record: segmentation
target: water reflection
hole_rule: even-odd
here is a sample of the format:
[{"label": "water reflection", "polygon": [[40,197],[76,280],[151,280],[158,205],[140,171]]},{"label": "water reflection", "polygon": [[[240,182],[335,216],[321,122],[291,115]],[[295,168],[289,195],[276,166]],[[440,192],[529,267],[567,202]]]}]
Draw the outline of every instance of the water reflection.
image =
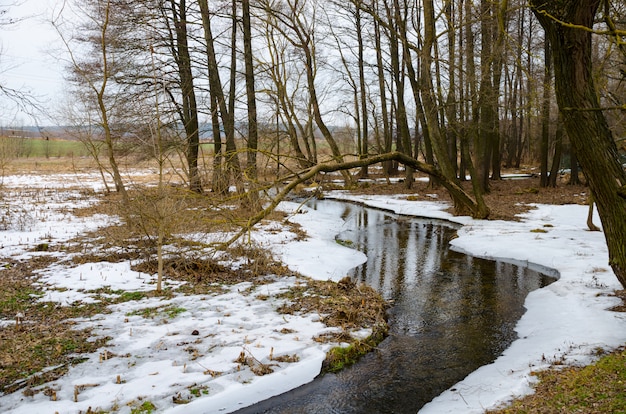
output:
[{"label": "water reflection", "polygon": [[366,253],[368,261],[352,271],[352,277],[375,288],[395,304],[390,311],[390,336],[373,352],[366,356],[356,365],[337,374],[328,374],[295,390],[240,411],[244,413],[414,413],[434,397],[479,367],[491,362],[516,338],[514,326],[524,312],[523,303],[528,292],[551,283],[554,279],[536,272],[510,264],[477,259],[449,250],[448,245],[456,230],[445,223],[403,218],[381,211],[333,201],[314,201],[310,207],[334,212],[345,220],[345,229],[339,234],[338,239]]}]

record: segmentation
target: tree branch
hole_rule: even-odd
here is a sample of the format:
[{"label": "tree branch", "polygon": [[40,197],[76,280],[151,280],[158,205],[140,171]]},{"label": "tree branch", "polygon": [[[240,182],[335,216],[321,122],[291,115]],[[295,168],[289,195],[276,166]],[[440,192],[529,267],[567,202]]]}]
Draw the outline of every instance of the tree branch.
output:
[{"label": "tree branch", "polygon": [[288,181],[288,183],[276,196],[272,198],[268,206],[249,219],[247,224],[238,232],[228,240],[220,245],[222,249],[226,248],[250,231],[252,227],[271,214],[280,202],[284,200],[289,193],[300,184],[311,179],[320,173],[327,173],[346,170],[394,160],[404,165],[427,174],[436,179],[458,200],[467,208],[471,211],[472,215],[477,218],[486,218],[488,214],[481,217],[477,203],[459,186],[455,183],[447,179],[445,175],[434,166],[426,163],[421,162],[405,154],[398,152],[392,152],[373,156],[363,159],[348,162],[328,164],[330,163],[319,164],[298,173],[281,181]]}]

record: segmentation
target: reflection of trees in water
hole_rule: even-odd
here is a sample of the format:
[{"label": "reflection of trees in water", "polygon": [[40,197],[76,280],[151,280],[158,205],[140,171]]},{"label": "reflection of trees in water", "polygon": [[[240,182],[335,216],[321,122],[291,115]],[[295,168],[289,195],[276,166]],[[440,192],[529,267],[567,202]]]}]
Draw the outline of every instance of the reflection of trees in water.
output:
[{"label": "reflection of trees in water", "polygon": [[426,220],[414,220],[354,205],[331,201],[317,201],[315,205],[327,212],[334,212],[347,222],[338,238],[367,254],[368,261],[353,271],[353,277],[377,289],[395,304],[390,311],[390,336],[354,366],[337,374],[328,374],[298,389],[254,406],[241,412],[295,413],[324,412],[356,413],[405,412],[414,413],[426,403],[479,367],[493,361],[515,338],[514,326],[524,311],[523,304],[527,293],[546,283],[540,274],[514,265],[477,259],[448,250],[448,243],[455,233],[453,228]]}]

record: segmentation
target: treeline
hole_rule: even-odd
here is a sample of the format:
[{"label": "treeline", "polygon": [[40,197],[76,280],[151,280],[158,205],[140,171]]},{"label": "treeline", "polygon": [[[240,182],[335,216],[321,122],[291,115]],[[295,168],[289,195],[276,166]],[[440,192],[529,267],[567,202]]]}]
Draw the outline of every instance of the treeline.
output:
[{"label": "treeline", "polygon": [[[131,140],[151,147],[158,133],[166,146],[183,150],[190,188],[199,191],[206,186],[221,192],[244,177],[255,180],[257,152],[261,150],[307,168],[320,162],[317,137],[322,137],[334,160],[340,162],[349,154],[362,158],[395,150],[438,166],[448,175],[464,180],[472,165],[483,191],[489,190],[489,178],[499,179],[501,166],[519,167],[521,162],[541,160],[542,176],[554,178],[564,151],[572,155],[554,106],[550,52],[541,27],[524,1],[464,0],[432,1],[382,0],[323,1],[303,0],[269,1],[91,0],[72,3],[54,22],[70,53],[69,78],[73,88],[73,102],[66,115],[82,136],[103,137],[112,149],[116,141]],[[619,105],[623,89],[616,45],[607,40],[598,42],[594,50],[603,101],[608,106]],[[198,165],[199,126],[204,122],[212,124],[214,150],[211,180],[203,180]],[[353,146],[340,145],[332,126],[347,125]],[[614,132],[622,132],[621,114],[613,113],[611,121]],[[397,162],[386,162],[385,172],[397,174]],[[609,13],[621,14],[614,7]]]}]

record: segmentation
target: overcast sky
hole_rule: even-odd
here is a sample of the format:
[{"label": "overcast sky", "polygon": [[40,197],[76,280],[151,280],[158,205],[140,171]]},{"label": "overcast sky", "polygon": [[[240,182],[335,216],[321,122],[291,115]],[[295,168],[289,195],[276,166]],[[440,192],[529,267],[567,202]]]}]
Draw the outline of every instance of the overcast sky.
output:
[{"label": "overcast sky", "polygon": [[[12,19],[22,19],[15,25],[5,26],[0,29],[0,84],[6,87],[28,91],[40,98],[46,108],[53,109],[56,103],[63,99],[63,65],[58,58],[53,57],[51,51],[58,40],[58,36],[49,23],[52,15],[53,6],[62,2],[62,0],[0,0],[0,6],[4,7],[9,4],[18,2],[20,4],[9,6],[7,16]],[[41,115],[37,116],[36,120],[22,112],[16,111],[16,107],[0,97],[0,126],[48,125],[53,121]]]}]

